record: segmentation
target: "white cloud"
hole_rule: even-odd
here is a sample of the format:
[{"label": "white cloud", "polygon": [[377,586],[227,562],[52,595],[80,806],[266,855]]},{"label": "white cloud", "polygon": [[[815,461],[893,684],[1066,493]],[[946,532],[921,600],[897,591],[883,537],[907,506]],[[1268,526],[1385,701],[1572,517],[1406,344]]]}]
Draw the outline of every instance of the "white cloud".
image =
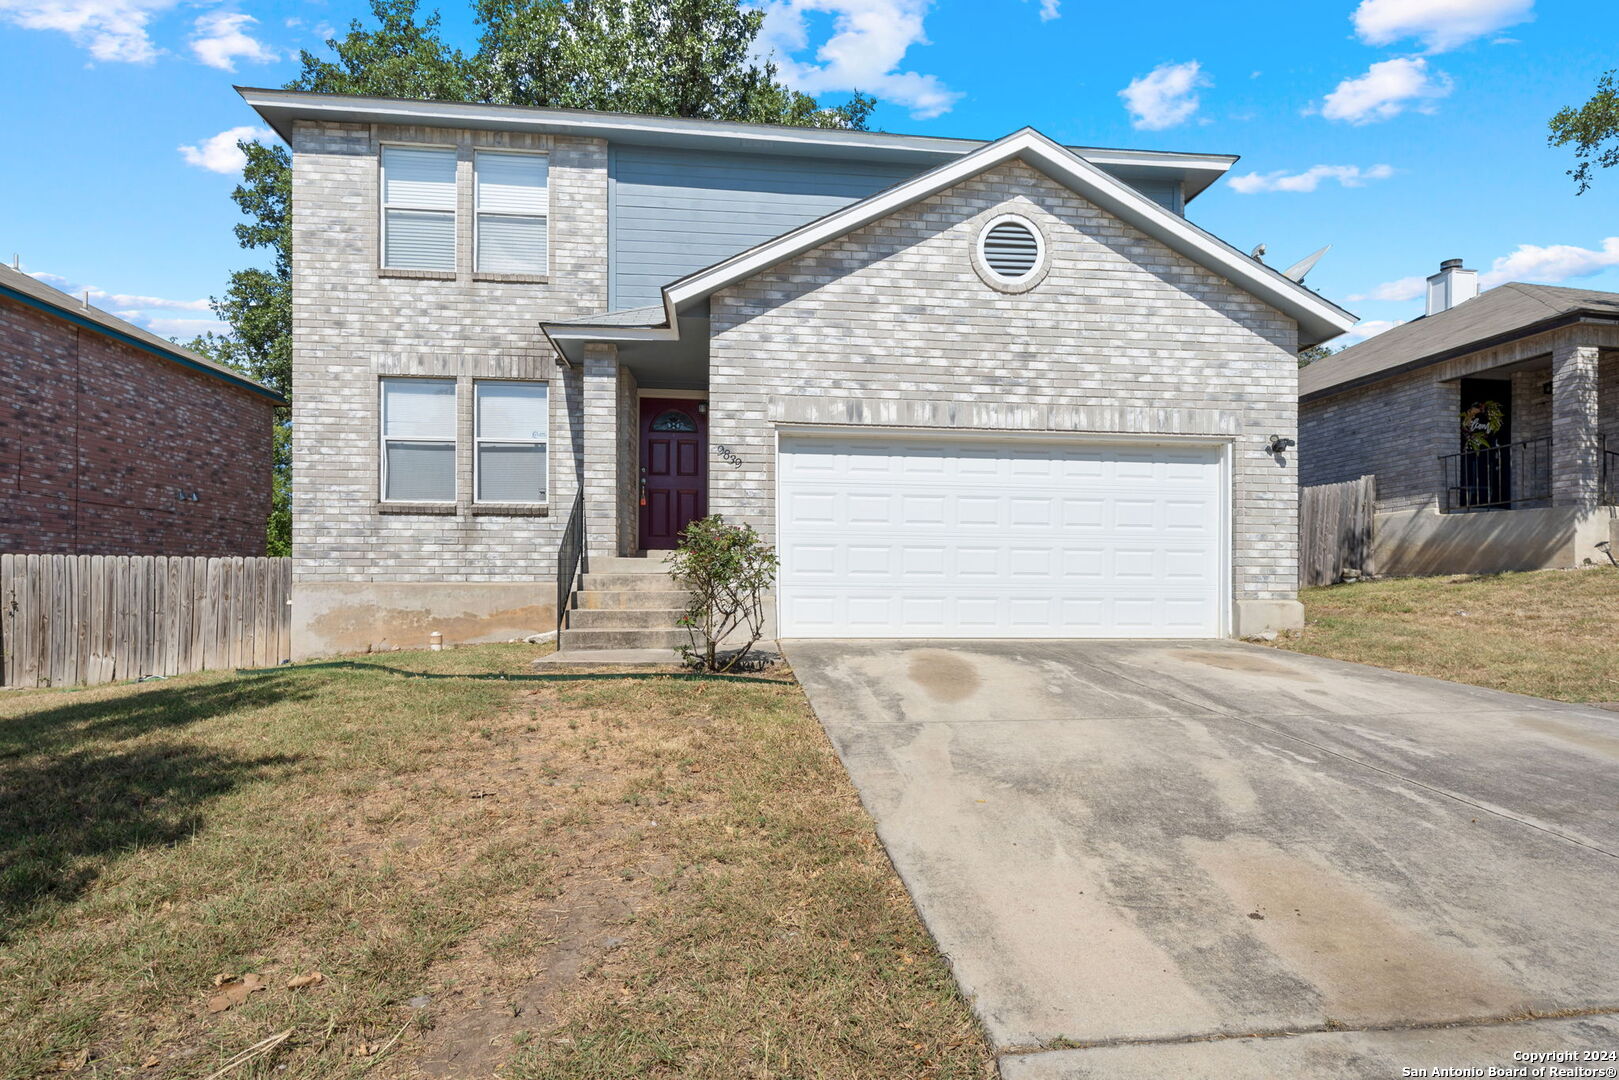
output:
[{"label": "white cloud", "polygon": [[1494,260],[1490,270],[1480,275],[1481,286],[1489,287],[1516,280],[1555,284],[1574,278],[1589,276],[1619,266],[1619,236],[1604,239],[1601,249],[1590,249],[1569,245],[1519,245],[1512,253]]},{"label": "white cloud", "polygon": [[220,174],[232,174],[240,171],[245,164],[245,156],[236,145],[238,141],[261,141],[273,138],[275,134],[269,130],[247,126],[241,126],[226,130],[202,140],[197,145],[182,145],[178,149],[187,164],[203,168]]},{"label": "white cloud", "polygon": [[[1542,284],[1556,284],[1572,279],[1590,276],[1619,266],[1619,236],[1607,237],[1596,250],[1572,245],[1520,245],[1509,254],[1492,260],[1491,268],[1480,275],[1480,287],[1489,288],[1511,281],[1524,281]],[[1426,277],[1411,276],[1380,284],[1367,292],[1349,295],[1348,301],[1386,301],[1401,302],[1422,298],[1426,289]]]},{"label": "white cloud", "polygon": [[280,58],[276,52],[247,33],[245,29],[258,21],[248,14],[228,12],[212,12],[195,19],[191,48],[198,60],[209,66],[227,71],[235,71],[234,60],[239,58],[258,63],[273,62]]},{"label": "white cloud", "polygon": [[1040,0],[1040,9],[1039,16],[1042,21],[1051,21],[1060,17],[1060,0]]},{"label": "white cloud", "polygon": [[1429,72],[1425,58],[1394,58],[1372,64],[1363,76],[1342,81],[1323,101],[1320,111],[1328,120],[1341,120],[1357,126],[1390,119],[1411,107],[1421,112],[1433,112],[1432,100],[1449,95],[1452,89],[1450,77],[1440,72]]},{"label": "white cloud", "polygon": [[129,320],[161,336],[187,341],[192,338],[210,332],[220,335],[228,334],[231,330],[230,325],[218,320],[207,319],[155,318],[125,317]]},{"label": "white cloud", "polygon": [[1365,44],[1383,46],[1407,38],[1417,39],[1429,53],[1440,53],[1532,18],[1534,0],[1362,0],[1351,17],[1357,34]]},{"label": "white cloud", "polygon": [[[932,0],[769,0],[762,6],[767,15],[757,46],[761,55],[772,54],[781,78],[789,85],[810,94],[860,90],[910,109],[912,117],[925,120],[946,113],[961,96],[933,75],[897,70],[910,46],[928,44],[923,23]],[[832,35],[815,51],[814,61],[797,60],[794,55],[808,48],[810,12],[833,15]]]},{"label": "white cloud", "polygon": [[1336,345],[1345,346],[1358,343],[1402,324],[1400,321],[1382,320],[1362,320],[1340,337],[1333,340],[1332,344]]},{"label": "white cloud", "polygon": [[1359,166],[1339,165],[1316,165],[1301,173],[1289,174],[1282,170],[1262,174],[1255,172],[1231,178],[1230,185],[1237,192],[1247,194],[1263,192],[1314,192],[1323,181],[1335,181],[1343,187],[1362,187],[1368,181],[1385,179],[1394,175],[1394,169],[1386,164],[1378,164],[1363,169]]},{"label": "white cloud", "polygon": [[144,63],[153,61],[162,51],[149,38],[148,27],[154,16],[175,6],[179,0],[0,0],[0,17],[24,29],[51,30],[67,33],[76,44],[87,49],[97,61]]},{"label": "white cloud", "polygon": [[1411,276],[1380,284],[1368,292],[1350,295],[1348,299],[1352,302],[1357,301],[1408,301],[1422,297],[1426,290],[1426,279],[1421,276]]},{"label": "white cloud", "polygon": [[122,317],[128,317],[131,311],[115,309],[131,309],[136,312],[148,309],[159,309],[189,311],[210,311],[210,302],[207,298],[194,300],[175,300],[159,297],[137,294],[110,293],[98,287],[92,286],[87,287],[64,276],[42,271],[29,271],[28,275],[76,297],[82,297],[87,290],[91,301],[106,309],[112,309]]},{"label": "white cloud", "polygon": [[1160,130],[1174,126],[1190,118],[1199,108],[1200,102],[1196,90],[1213,84],[1202,72],[1199,62],[1194,60],[1178,64],[1166,63],[1135,79],[1119,93],[1132,117],[1132,126],[1144,130]]}]

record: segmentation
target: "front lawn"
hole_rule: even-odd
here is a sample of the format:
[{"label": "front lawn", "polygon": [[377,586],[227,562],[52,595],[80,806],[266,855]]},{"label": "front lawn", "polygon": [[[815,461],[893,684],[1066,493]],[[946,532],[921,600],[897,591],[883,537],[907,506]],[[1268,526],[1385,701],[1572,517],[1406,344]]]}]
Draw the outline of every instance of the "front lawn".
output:
[{"label": "front lawn", "polygon": [[0,693],[0,1078],[53,1073],[196,1078],[229,1066],[226,1077],[524,1077],[978,1077],[988,1058],[982,1038],[877,842],[871,824],[793,682],[530,675],[531,646],[488,646],[437,653],[402,653],[238,675],[202,674],[133,686]]},{"label": "front lawn", "polygon": [[1579,570],[1393,579],[1301,590],[1307,622],[1304,631],[1283,635],[1275,644],[1283,648],[1514,692],[1572,702],[1619,702],[1619,568],[1592,567]]}]

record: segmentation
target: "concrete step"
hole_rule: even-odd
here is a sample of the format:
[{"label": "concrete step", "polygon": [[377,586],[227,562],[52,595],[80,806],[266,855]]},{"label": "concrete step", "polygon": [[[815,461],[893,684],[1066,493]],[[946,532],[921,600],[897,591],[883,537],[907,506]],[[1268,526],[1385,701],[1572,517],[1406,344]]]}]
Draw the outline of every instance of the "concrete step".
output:
[{"label": "concrete step", "polygon": [[649,590],[653,591],[679,589],[674,581],[665,574],[659,573],[601,573],[593,571],[582,576],[580,590]]},{"label": "concrete step", "polygon": [[568,613],[567,624],[571,629],[665,629],[675,628],[684,608],[658,608],[576,609]]},{"label": "concrete step", "polygon": [[638,556],[596,557],[589,559],[589,567],[592,573],[617,574],[660,574],[667,575],[668,568],[664,557],[642,555]]},{"label": "concrete step", "polygon": [[683,609],[689,599],[689,592],[672,588],[666,589],[603,590],[587,590],[576,593],[574,602],[575,610],[602,610],[615,609],[656,610]]},{"label": "concrete step", "polygon": [[686,631],[680,629],[566,628],[561,631],[558,650],[599,649],[649,649],[666,648],[672,650],[681,644],[689,643],[690,639]]}]

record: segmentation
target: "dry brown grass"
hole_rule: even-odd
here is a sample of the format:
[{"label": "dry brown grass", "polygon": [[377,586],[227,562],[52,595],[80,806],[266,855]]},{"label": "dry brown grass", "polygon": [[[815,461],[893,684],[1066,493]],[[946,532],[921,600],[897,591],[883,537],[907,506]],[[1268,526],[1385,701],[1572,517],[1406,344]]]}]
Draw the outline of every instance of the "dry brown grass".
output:
[{"label": "dry brown grass", "polygon": [[1276,644],[1283,648],[1503,690],[1572,702],[1619,701],[1619,568],[1601,567],[1578,570],[1386,580],[1303,590],[1307,621],[1304,631],[1283,636]]},{"label": "dry brown grass", "polygon": [[[263,1038],[291,1028],[286,1041],[229,1076],[583,1076],[977,1077],[988,1059],[982,1039],[925,934],[801,693],[791,682],[625,678],[524,679],[532,649],[494,646],[77,692],[32,692],[0,696],[0,1077],[19,1078],[53,1071],[202,1077]],[[207,1012],[215,974],[259,972],[270,987],[224,1013]],[[289,991],[289,976],[320,970],[320,986]]]}]

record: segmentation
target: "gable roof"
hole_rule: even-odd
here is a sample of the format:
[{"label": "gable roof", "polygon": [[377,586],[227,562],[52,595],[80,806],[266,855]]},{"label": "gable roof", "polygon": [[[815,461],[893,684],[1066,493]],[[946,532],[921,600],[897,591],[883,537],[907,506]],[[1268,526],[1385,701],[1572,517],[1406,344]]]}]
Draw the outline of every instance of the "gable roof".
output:
[{"label": "gable roof", "polygon": [[[1242,253],[1035,130],[1026,127],[999,140],[663,287],[664,327],[673,328],[679,315],[706,301],[715,292],[880,219],[1005,162],[1020,160],[1083,196],[1105,210],[1276,308],[1298,323],[1301,345],[1313,344],[1341,334],[1356,323],[1353,315],[1270,267]],[[548,324],[546,332],[555,338],[581,335],[577,322],[565,329],[559,324]]]},{"label": "gable roof", "polygon": [[1420,317],[1307,366],[1300,371],[1299,392],[1301,401],[1347,390],[1474,351],[1540,333],[1584,319],[1619,320],[1619,293],[1510,282],[1489,290],[1436,315]]},{"label": "gable roof", "polygon": [[[844,155],[866,159],[913,163],[919,168],[986,146],[985,140],[597,111],[470,102],[446,102],[237,86],[237,93],[290,145],[293,121],[300,118],[359,123],[425,124],[487,130],[520,131],[600,137],[623,143],[807,156]],[[1088,147],[1069,148],[1097,165],[1133,176],[1163,176],[1177,178],[1188,202],[1215,182],[1238,161],[1235,155]]]},{"label": "gable roof", "polygon": [[280,394],[226,366],[222,365],[83,301],[12,267],[0,265],[0,294],[151,354],[209,376],[218,378],[283,405],[287,402]]}]

